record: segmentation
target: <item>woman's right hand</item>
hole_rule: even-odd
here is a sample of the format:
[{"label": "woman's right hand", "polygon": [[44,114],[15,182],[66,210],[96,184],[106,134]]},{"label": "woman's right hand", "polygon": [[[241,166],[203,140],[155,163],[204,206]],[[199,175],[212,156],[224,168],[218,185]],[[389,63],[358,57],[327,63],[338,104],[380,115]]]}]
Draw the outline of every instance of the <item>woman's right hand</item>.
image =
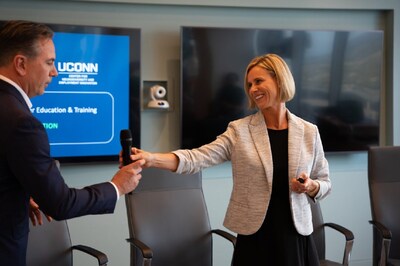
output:
[{"label": "woman's right hand", "polygon": [[153,153],[149,152],[133,147],[132,150],[131,160],[140,159],[145,159],[145,164],[141,167],[146,168],[152,167],[164,169],[169,170],[174,172],[177,170],[179,162],[179,158],[173,153],[169,152],[165,153]]},{"label": "woman's right hand", "polygon": [[[130,157],[132,161],[143,159],[146,162],[140,167],[145,168],[154,167],[169,170],[174,172],[178,169],[179,159],[175,154],[170,152],[168,153],[153,153],[145,151],[135,147],[132,147],[131,151],[131,155]],[[121,169],[123,167],[123,163],[122,150],[119,155],[119,168]]]},{"label": "woman's right hand", "polygon": [[[152,163],[154,156],[152,156],[152,154],[143,150],[137,149],[139,148],[132,147],[131,149],[131,153],[130,158],[132,162],[134,162],[138,160],[143,159],[145,160],[145,163],[140,167],[144,168],[147,168],[152,166]],[[119,154],[119,169],[120,169],[124,166],[123,159],[123,151],[121,150]]]},{"label": "woman's right hand", "polygon": [[143,159],[145,160],[145,164],[141,167],[145,168],[148,168],[153,166],[154,158],[155,157],[153,153],[148,152],[137,148],[136,147],[132,147],[131,152],[131,160],[135,161],[133,160]]}]

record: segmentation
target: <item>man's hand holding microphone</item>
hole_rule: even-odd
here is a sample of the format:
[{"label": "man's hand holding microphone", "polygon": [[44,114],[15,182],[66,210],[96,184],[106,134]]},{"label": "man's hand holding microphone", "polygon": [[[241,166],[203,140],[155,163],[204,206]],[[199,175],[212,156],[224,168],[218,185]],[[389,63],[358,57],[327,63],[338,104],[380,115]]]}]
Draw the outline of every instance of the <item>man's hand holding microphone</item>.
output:
[{"label": "man's hand holding microphone", "polygon": [[131,155],[132,140],[132,136],[130,130],[126,129],[127,130],[121,130],[120,134],[120,138],[122,149],[120,156],[120,169],[114,176],[111,181],[117,188],[119,192],[119,196],[121,196],[131,192],[137,187],[142,176],[141,174],[142,167],[145,163],[145,160],[140,158],[140,156],[136,155]]}]

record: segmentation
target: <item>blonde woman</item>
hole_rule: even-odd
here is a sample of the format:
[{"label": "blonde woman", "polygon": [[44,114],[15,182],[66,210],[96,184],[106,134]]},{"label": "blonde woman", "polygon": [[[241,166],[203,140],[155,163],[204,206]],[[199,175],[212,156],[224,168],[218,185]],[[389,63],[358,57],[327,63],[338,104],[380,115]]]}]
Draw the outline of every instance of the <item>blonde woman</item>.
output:
[{"label": "blonde woman", "polygon": [[331,190],[328,165],[317,127],[291,113],[286,107],[285,103],[293,98],[295,93],[295,85],[291,71],[283,59],[276,54],[268,54],[254,58],[249,64],[245,73],[245,91],[251,108],[257,108],[258,112],[230,123],[224,133],[217,137],[215,141],[192,150],[177,150],[170,153],[153,153],[133,148],[133,159],[143,158],[146,162],[144,167],[154,167],[166,169],[179,173],[191,173],[231,160],[233,176],[233,189],[224,222],[225,227],[237,233],[237,241],[232,264],[236,266],[261,265],[275,265],[302,266],[319,265],[317,252],[311,234],[313,230],[311,211],[308,198],[317,201],[325,197]]}]

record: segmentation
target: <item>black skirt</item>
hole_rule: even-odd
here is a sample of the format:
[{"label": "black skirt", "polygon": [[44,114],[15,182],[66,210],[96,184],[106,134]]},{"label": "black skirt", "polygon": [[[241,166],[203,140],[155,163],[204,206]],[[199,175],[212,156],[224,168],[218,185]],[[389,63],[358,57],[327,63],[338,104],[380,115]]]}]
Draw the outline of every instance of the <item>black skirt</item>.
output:
[{"label": "black skirt", "polygon": [[260,229],[255,233],[251,235],[238,235],[232,263],[233,266],[252,266],[256,265],[281,266],[319,266],[318,256],[312,236],[304,236],[299,234],[295,229],[290,209],[289,194],[288,161],[288,130],[272,130],[268,129],[274,166],[273,185],[270,202],[265,219]]}]

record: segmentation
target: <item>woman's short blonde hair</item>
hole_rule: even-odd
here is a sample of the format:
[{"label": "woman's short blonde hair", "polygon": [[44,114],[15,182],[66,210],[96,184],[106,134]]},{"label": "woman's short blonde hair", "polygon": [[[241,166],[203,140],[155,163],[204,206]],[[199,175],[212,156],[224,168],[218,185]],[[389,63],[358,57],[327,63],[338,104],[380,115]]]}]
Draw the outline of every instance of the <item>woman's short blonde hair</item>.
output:
[{"label": "woman's short blonde hair", "polygon": [[244,84],[245,92],[247,96],[249,103],[249,108],[255,108],[256,106],[255,102],[252,99],[249,94],[249,85],[247,81],[249,71],[256,66],[261,67],[265,69],[273,75],[276,79],[280,95],[280,100],[283,102],[287,102],[291,100],[294,96],[295,92],[295,83],[291,72],[288,66],[284,60],[279,56],[275,54],[267,54],[260,56],[256,57],[251,61],[247,67],[245,74]]}]

